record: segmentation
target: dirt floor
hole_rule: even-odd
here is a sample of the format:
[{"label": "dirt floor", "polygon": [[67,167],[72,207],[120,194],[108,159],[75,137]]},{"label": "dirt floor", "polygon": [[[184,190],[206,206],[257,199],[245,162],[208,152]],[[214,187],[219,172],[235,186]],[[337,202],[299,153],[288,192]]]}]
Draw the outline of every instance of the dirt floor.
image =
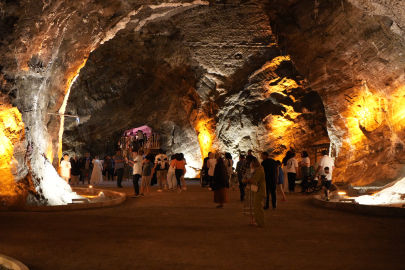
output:
[{"label": "dirt floor", "polygon": [[[71,269],[233,269],[397,269],[405,269],[405,219],[384,217],[376,217],[320,208],[312,205],[310,196],[295,194],[288,194],[287,203],[279,203],[276,210],[266,210],[267,228],[261,229],[248,227],[248,218],[240,213],[242,205],[238,200],[238,191],[229,191],[231,203],[225,205],[225,209],[215,209],[212,192],[188,181],[188,190],[179,194],[172,192],[156,193],[156,187],[152,188],[151,197],[133,199],[127,196],[127,202],[115,207],[100,209],[63,212],[37,213],[0,213],[0,253],[16,258],[26,264],[31,270],[48,269],[56,270]],[[131,196],[133,191],[131,182],[125,182],[122,190]],[[106,189],[119,190],[111,184],[104,184]]]}]

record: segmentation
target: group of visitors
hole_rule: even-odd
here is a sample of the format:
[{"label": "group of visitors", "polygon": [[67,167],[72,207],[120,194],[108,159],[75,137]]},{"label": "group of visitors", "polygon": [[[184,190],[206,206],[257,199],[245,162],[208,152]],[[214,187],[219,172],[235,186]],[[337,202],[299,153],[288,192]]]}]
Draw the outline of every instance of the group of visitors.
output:
[{"label": "group of visitors", "polygon": [[[286,202],[285,186],[291,194],[295,192],[296,180],[298,173],[305,180],[310,174],[310,160],[306,150],[301,153],[302,160],[298,162],[294,151],[288,151],[281,162],[270,158],[267,152],[261,152],[261,162],[253,155],[253,151],[249,150],[247,156],[240,154],[234,174],[233,169],[234,162],[230,153],[210,153],[204,160],[202,172],[207,178],[208,186],[210,190],[214,191],[214,202],[218,204],[217,208],[223,208],[225,203],[229,203],[228,189],[238,184],[240,192],[240,199],[243,203],[243,213],[251,216],[251,226],[265,227],[264,210],[270,207],[270,196],[273,210],[277,208],[277,189],[282,196],[282,202]],[[132,178],[135,194],[131,197],[150,196],[151,176],[156,175],[158,187],[158,192],[168,190],[180,192],[186,189],[184,177],[186,173],[186,161],[182,153],[177,153],[171,156],[170,160],[163,149],[158,150],[159,154],[155,156],[151,154],[145,156],[143,151],[133,149],[128,157],[124,157],[121,153],[121,149],[118,149],[113,157],[107,156],[105,161],[100,161],[98,155],[92,160],[88,152],[85,157],[78,160],[76,155],[69,162],[69,157],[66,153],[61,163],[61,177],[68,182],[70,177],[72,184],[77,184],[80,180],[84,182],[87,177],[89,183],[96,184],[102,181],[102,170],[106,171],[108,178],[114,180],[114,174],[117,174],[117,186],[121,189],[124,172],[124,166],[131,167]],[[333,159],[328,156],[328,151],[322,151],[323,156],[315,167],[314,175],[320,178],[325,194],[325,200],[330,200],[329,196],[334,165]],[[284,180],[288,178],[288,186]],[[141,180],[141,188],[138,187]],[[304,186],[301,192],[305,191]]]},{"label": "group of visitors", "polygon": [[95,156],[95,159],[91,158],[88,152],[85,157],[78,158],[76,155],[69,159],[69,155],[65,153],[61,161],[60,168],[61,177],[68,183],[70,179],[70,185],[77,185],[80,181],[84,184],[87,178],[88,184],[97,184],[102,181],[102,173],[104,164],[102,160],[99,159],[99,156]]},{"label": "group of visitors", "polygon": [[[233,163],[231,153],[225,153],[224,155],[211,153],[204,159],[203,172],[208,178],[208,185],[209,189],[214,191],[214,202],[219,204],[216,208],[223,208],[224,203],[229,203],[227,191],[232,185],[232,175],[236,175],[239,184],[240,196],[240,200],[244,203],[243,208],[243,213],[251,216],[251,221],[250,225],[261,227],[265,227],[264,214],[264,210],[270,208],[270,197],[273,210],[277,208],[277,190],[282,194],[282,203],[287,201],[284,191],[285,182],[284,179],[288,179],[288,191],[291,193],[295,192],[296,180],[297,174],[301,174],[304,179],[310,176],[310,160],[307,152],[303,151],[301,154],[302,159],[299,163],[295,158],[296,154],[289,150],[282,162],[270,158],[268,152],[262,152],[260,156],[262,161],[261,164],[257,158],[253,156],[253,151],[249,150],[247,156],[240,155],[236,167],[235,173],[233,173]],[[329,191],[331,184],[331,174],[334,167],[333,159],[329,157],[327,151],[322,151],[323,156],[319,162],[313,175],[317,175],[321,178],[326,200],[330,200],[329,195]]]}]

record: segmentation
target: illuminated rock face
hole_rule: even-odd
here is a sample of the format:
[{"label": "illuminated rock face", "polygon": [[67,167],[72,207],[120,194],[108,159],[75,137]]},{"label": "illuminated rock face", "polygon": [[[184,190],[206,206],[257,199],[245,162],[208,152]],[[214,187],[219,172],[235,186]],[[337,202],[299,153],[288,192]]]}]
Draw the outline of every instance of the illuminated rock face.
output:
[{"label": "illuminated rock face", "polygon": [[[401,7],[378,0],[292,1],[276,0],[263,2],[257,5],[228,1],[226,6],[200,1],[151,4],[128,0],[71,2],[61,1],[3,1],[0,5],[0,79],[2,112],[17,108],[21,114],[22,123],[15,112],[16,130],[3,132],[9,141],[18,142],[18,149],[27,149],[17,153],[14,145],[13,156],[2,154],[3,167],[24,185],[15,187],[30,191],[30,203],[66,203],[74,196],[45,159],[57,165],[61,154],[60,137],[63,126],[59,117],[47,113],[65,113],[65,96],[70,92],[66,113],[78,113],[83,123],[78,125],[65,118],[64,148],[82,154],[86,150],[100,154],[110,152],[121,131],[146,123],[162,135],[165,148],[173,152],[185,152],[192,167],[199,168],[202,157],[211,149],[230,152],[235,156],[240,149],[268,150],[279,159],[289,147],[304,151],[315,141],[326,139],[324,109],[326,113],[328,134],[338,154],[335,179],[364,184],[374,181],[385,183],[400,176],[405,158],[403,154],[403,76],[404,20]],[[321,102],[313,90],[319,94],[325,106]],[[291,55],[291,60],[279,48]],[[3,124],[8,117],[2,116]]]},{"label": "illuminated rock face", "polygon": [[[403,28],[404,22],[402,1],[391,1],[389,5],[384,1],[307,1],[274,1],[266,7],[274,34],[279,37],[279,45],[289,53],[299,71],[307,78],[311,88],[319,93],[325,105],[329,136],[337,152],[335,179],[346,181],[360,185],[372,183],[376,185],[386,184],[404,174],[404,135],[403,128],[405,124],[403,107],[404,97],[404,35],[398,28]],[[355,3],[357,7],[350,3]]]},{"label": "illuminated rock face", "polygon": [[[280,160],[288,149],[312,151],[309,146],[318,140],[327,139],[326,124],[322,102],[317,94],[307,89],[288,56],[281,56],[270,28],[267,17],[258,6],[228,7],[224,14],[224,7],[201,7],[173,16],[171,20],[148,23],[137,33],[137,25],[129,24],[113,38],[93,52],[72,88],[67,110],[69,114],[81,116],[80,125],[73,119],[65,126],[64,149],[83,155],[87,150],[93,154],[106,155],[114,152],[116,142],[123,130],[146,124],[161,135],[163,146],[169,153],[184,152],[188,164],[195,169],[201,168],[202,155],[206,157],[209,150],[228,151],[236,158],[240,150],[245,152],[251,148],[258,152],[267,150]],[[187,176],[195,177],[195,173]]]}]

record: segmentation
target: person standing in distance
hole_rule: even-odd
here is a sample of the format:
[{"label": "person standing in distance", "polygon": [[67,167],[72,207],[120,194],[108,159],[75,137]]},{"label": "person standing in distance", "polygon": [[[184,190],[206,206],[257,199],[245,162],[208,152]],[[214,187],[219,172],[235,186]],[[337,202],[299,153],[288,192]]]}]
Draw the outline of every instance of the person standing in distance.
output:
[{"label": "person standing in distance", "polygon": [[[334,162],[332,158],[328,156],[328,151],[323,149],[322,153],[323,157],[320,160],[318,164],[318,168],[316,170],[315,175],[318,175],[321,181],[322,186],[327,188],[328,192],[326,196],[327,199],[329,194],[329,188],[325,186],[332,182],[328,182],[327,175],[329,174],[331,180],[332,178],[332,174],[335,167]],[[328,173],[325,170],[326,167],[328,167],[329,171]],[[326,195],[326,190],[325,193]]]},{"label": "person standing in distance", "polygon": [[139,197],[140,193],[139,192],[139,179],[141,179],[142,172],[143,152],[142,150],[138,151],[134,149],[132,155],[133,153],[133,157],[129,162],[130,165],[133,166],[133,183],[135,194],[132,198],[136,198]]},{"label": "person standing in distance", "polygon": [[116,154],[113,158],[115,162],[115,170],[117,174],[117,186],[120,188],[124,187],[121,185],[124,171],[125,159],[121,154],[121,150],[119,148],[116,152]]},{"label": "person standing in distance", "polygon": [[71,174],[71,164],[69,160],[69,156],[68,154],[64,154],[64,158],[61,162],[60,167],[61,165],[61,176],[69,185],[69,181]]},{"label": "person standing in distance", "polygon": [[271,193],[272,204],[273,210],[275,210],[277,205],[276,190],[277,186],[278,172],[277,164],[275,160],[271,158],[269,158],[269,156],[267,152],[262,152],[261,155],[262,160],[263,160],[261,164],[263,168],[265,173],[266,189],[266,203],[263,209],[269,209],[269,196]]},{"label": "person standing in distance", "polygon": [[167,166],[169,161],[167,156],[168,155],[164,154],[163,148],[158,150],[159,154],[155,157],[155,164],[152,170],[152,175],[156,170],[157,174],[158,187],[159,186],[158,192],[162,192],[163,188],[163,184],[166,191],[167,187],[167,184],[168,166]]}]

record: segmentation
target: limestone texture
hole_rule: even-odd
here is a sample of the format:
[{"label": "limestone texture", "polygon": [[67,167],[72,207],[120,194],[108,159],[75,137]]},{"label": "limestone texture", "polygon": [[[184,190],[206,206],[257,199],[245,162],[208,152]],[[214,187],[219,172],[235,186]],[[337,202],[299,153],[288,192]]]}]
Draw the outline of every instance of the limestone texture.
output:
[{"label": "limestone texture", "polygon": [[[139,1],[135,0],[37,1],[0,1],[0,98],[2,109],[7,114],[16,107],[21,115],[21,124],[15,132],[3,132],[8,141],[15,142],[13,151],[1,152],[4,168],[16,183],[13,192],[35,204],[65,204],[74,195],[69,186],[63,184],[50,164],[57,168],[63,150],[81,155],[86,151],[101,155],[111,154],[121,133],[126,129],[146,124],[161,134],[164,148],[170,153],[184,152],[194,175],[198,174],[202,158],[211,150],[231,152],[234,157],[250,148],[257,153],[266,150],[279,160],[289,148],[296,151],[309,150],[312,144],[331,140],[337,168],[333,179],[359,184],[382,185],[397,179],[404,174],[404,112],[402,106],[404,95],[404,5],[402,1],[352,0],[314,1],[310,0],[225,1]],[[79,114],[81,123],[54,114]]]}]

